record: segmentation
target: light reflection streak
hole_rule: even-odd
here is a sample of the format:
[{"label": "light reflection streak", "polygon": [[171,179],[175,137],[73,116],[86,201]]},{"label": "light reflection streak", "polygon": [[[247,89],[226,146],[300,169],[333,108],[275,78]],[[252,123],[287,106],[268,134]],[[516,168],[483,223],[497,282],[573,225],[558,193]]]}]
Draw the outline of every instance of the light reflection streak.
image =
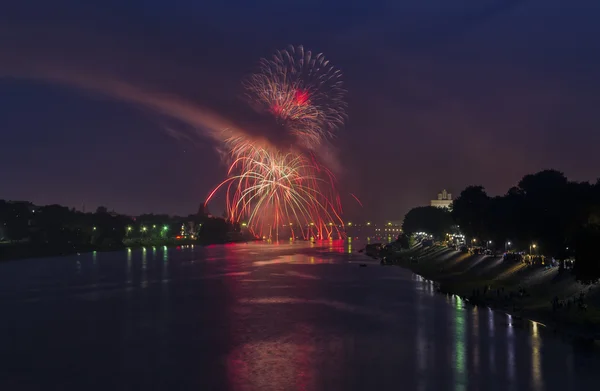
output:
[{"label": "light reflection streak", "polygon": [[472,352],[473,357],[474,371],[476,375],[479,371],[480,354],[479,337],[479,317],[478,308],[476,305],[473,309],[473,335],[474,339],[473,346],[473,354]]},{"label": "light reflection streak", "polygon": [[132,280],[132,249],[130,248],[128,248],[127,252],[127,256],[126,273],[127,283],[130,284]]},{"label": "light reflection streak", "polygon": [[489,362],[490,372],[495,373],[496,366],[495,359],[495,350],[494,327],[494,314],[491,308],[488,308],[488,328],[490,340]]},{"label": "light reflection streak", "polygon": [[[427,387],[427,340],[423,330],[427,327],[425,317],[425,309],[423,305],[423,292],[418,292],[417,311],[417,334],[416,353],[418,365],[418,390],[425,390]],[[415,276],[417,280],[419,276]],[[420,287],[422,287],[421,283]]]},{"label": "light reflection streak", "polygon": [[147,251],[146,247],[143,247],[142,252],[142,270],[141,287],[143,288],[147,287],[148,283],[147,276]]},{"label": "light reflection streak", "polygon": [[466,344],[465,313],[462,300],[460,297],[456,297],[455,308],[454,326],[455,330],[455,346],[454,350],[455,362],[455,377],[454,382],[456,391],[465,391],[467,388],[467,382],[468,380],[466,364],[466,354],[465,356]]},{"label": "light reflection streak", "polygon": [[541,342],[538,331],[538,326],[536,322],[533,322],[531,341],[532,349],[532,383],[533,389],[538,390],[543,389],[543,384],[541,362],[541,356],[540,352]]},{"label": "light reflection streak", "polygon": [[516,368],[515,357],[515,347],[514,328],[510,322],[507,328],[507,368],[508,380],[510,385],[510,389],[514,389],[515,372]]},{"label": "light reflection streak", "polygon": [[166,246],[164,246],[163,249],[163,260],[162,264],[161,281],[164,285],[165,284],[169,281],[168,277],[168,262],[169,264],[168,257],[168,250]]},{"label": "light reflection streak", "polygon": [[96,274],[97,264],[97,252],[95,249],[92,253],[92,262],[94,276]]}]

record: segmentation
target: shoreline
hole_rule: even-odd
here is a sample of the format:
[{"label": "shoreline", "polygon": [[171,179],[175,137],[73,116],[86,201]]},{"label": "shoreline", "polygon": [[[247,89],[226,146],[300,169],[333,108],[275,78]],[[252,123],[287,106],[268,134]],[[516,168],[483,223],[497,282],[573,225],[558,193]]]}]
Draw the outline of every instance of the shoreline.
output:
[{"label": "shoreline", "polygon": [[[578,309],[561,310],[553,312],[549,305],[543,306],[545,302],[549,303],[548,292],[557,293],[550,288],[557,288],[552,284],[560,284],[580,288],[575,281],[566,276],[557,278],[556,273],[538,281],[519,281],[519,277],[528,274],[533,275],[546,273],[546,269],[526,269],[519,265],[511,264],[496,258],[463,254],[443,248],[435,247],[429,249],[413,248],[396,255],[391,263],[385,265],[402,267],[426,280],[434,282],[438,293],[458,296],[470,305],[489,308],[497,312],[503,312],[515,319],[532,322],[544,326],[547,330],[564,336],[576,342],[582,342],[593,345],[600,345],[600,321],[590,321],[585,317],[586,313]],[[472,271],[477,265],[487,261],[490,266],[487,275],[476,274]],[[526,290],[530,289],[534,292],[523,298],[512,296],[518,286]],[[481,295],[481,286],[491,286],[490,293]],[[460,263],[470,263],[469,267],[461,269]],[[511,274],[506,271],[511,269],[517,269]],[[593,306],[589,311],[599,311]],[[589,290],[598,286],[587,286]],[[583,325],[579,317],[584,317]]]}]

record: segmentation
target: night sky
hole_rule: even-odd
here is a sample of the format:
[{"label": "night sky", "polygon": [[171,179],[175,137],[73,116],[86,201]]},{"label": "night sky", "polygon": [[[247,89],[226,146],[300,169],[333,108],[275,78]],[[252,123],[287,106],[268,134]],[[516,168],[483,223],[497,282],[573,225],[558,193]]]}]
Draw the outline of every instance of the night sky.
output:
[{"label": "night sky", "polygon": [[[596,0],[490,0],[288,1],[114,0],[23,0],[2,2],[0,12],[0,199],[30,200],[37,204],[58,203],[90,211],[100,204],[125,214],[155,213],[186,214],[195,212],[210,190],[224,178],[226,172],[209,132],[225,124],[253,128],[245,123],[240,80],[255,69],[257,61],[290,44],[301,44],[316,52],[322,52],[343,72],[348,95],[348,122],[335,141],[340,187],[348,219],[382,220],[400,219],[409,208],[425,204],[444,187],[456,194],[469,184],[483,184],[490,194],[502,194],[525,174],[548,168],[559,169],[573,180],[595,180],[600,174],[600,109],[600,7]],[[349,195],[351,191],[364,201],[362,210]]]}]

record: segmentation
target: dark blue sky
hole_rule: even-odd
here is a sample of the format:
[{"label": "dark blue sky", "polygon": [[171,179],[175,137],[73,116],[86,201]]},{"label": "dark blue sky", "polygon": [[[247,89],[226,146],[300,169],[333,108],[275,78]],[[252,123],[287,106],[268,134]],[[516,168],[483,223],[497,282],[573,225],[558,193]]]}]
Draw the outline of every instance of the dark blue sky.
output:
[{"label": "dark blue sky", "polygon": [[[176,97],[240,123],[240,78],[253,70],[258,59],[293,43],[324,53],[343,72],[349,94],[348,123],[335,142],[342,170],[338,175],[342,193],[354,192],[365,202],[361,211],[349,196],[344,199],[350,219],[360,214],[369,219],[400,218],[408,208],[428,202],[443,186],[456,193],[469,184],[482,184],[493,194],[503,193],[526,173],[546,168],[562,169],[571,179],[593,180],[600,175],[599,141],[600,111],[595,107],[600,100],[600,8],[594,0],[510,0],[262,1],[132,0],[126,1],[23,0],[0,5],[0,199],[27,199],[39,204],[58,203],[91,209],[100,204],[124,213],[161,212],[183,214],[195,211],[210,189],[226,174],[210,138],[175,139],[172,135],[196,130],[196,125],[118,96],[104,80],[116,80],[167,100]],[[94,80],[94,90],[77,88],[72,79]],[[58,72],[63,79],[49,81]]]}]

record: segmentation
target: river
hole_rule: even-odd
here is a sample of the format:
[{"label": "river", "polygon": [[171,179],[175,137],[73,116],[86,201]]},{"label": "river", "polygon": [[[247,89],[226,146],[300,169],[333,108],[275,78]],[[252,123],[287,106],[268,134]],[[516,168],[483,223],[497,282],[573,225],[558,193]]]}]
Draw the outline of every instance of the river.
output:
[{"label": "river", "polygon": [[382,267],[355,251],[363,246],[356,242],[337,241],[318,243],[271,244],[257,243],[204,247],[152,248],[0,263],[0,390],[261,390],[433,390],[596,390],[600,383],[600,361],[598,353],[572,346],[539,324],[511,319],[507,314],[470,306],[458,298],[436,294],[432,283],[398,267]]}]

